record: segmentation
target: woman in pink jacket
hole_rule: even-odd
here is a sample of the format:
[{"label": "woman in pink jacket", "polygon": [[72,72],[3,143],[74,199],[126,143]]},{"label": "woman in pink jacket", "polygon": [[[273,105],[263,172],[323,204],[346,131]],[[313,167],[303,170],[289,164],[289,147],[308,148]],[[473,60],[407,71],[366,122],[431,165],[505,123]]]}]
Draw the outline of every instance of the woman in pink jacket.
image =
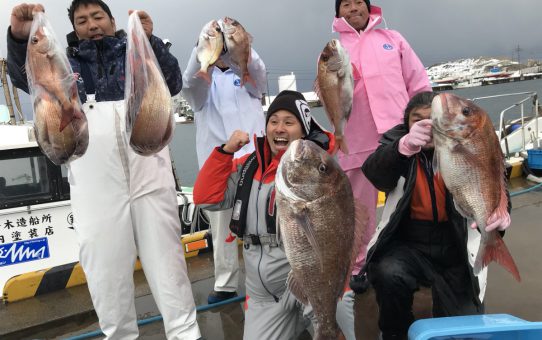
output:
[{"label": "woman in pink jacket", "polygon": [[408,43],[398,31],[376,28],[382,21],[382,12],[380,8],[370,5],[370,0],[335,0],[336,16],[333,23],[333,31],[340,34],[340,42],[348,52],[352,63],[357,68],[359,76],[355,80],[355,84],[352,111],[345,130],[345,138],[348,144],[349,154],[338,153],[340,164],[350,179],[355,197],[370,209],[369,231],[362,243],[350,283],[351,288],[357,293],[361,293],[369,286],[365,277],[358,275],[365,261],[366,249],[375,228],[375,217],[378,192],[362,173],[361,166],[370,154],[374,152],[383,133],[402,122],[403,112],[409,99],[419,92],[432,90],[424,67]]}]

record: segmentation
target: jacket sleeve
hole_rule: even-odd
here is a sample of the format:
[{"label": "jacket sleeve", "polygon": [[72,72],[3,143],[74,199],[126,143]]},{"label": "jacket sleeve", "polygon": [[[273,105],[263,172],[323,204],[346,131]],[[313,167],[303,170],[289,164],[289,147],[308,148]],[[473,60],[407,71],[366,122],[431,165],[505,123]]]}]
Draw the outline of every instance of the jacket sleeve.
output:
[{"label": "jacket sleeve", "polygon": [[169,51],[169,47],[166,46],[161,39],[151,34],[150,43],[161,69],[164,76],[169,89],[171,95],[177,95],[181,90],[183,85],[181,69],[180,69],[178,61]]},{"label": "jacket sleeve", "polygon": [[246,155],[239,159],[233,159],[233,155],[221,152],[217,146],[212,152],[201,169],[196,179],[193,191],[193,197],[194,203],[210,210],[223,210],[233,207],[233,203],[236,191],[238,178],[238,169],[244,162],[249,155]]},{"label": "jacket sleeve", "polygon": [[28,82],[25,70],[25,66],[27,49],[27,41],[19,40],[14,38],[11,33],[11,27],[9,27],[7,33],[7,62],[8,72],[10,76],[10,79],[13,85],[27,93],[29,93]]},{"label": "jacket sleeve", "polygon": [[423,91],[432,91],[428,75],[422,63],[412,48],[406,40],[401,34],[397,32],[398,37],[401,42],[401,54],[402,72],[405,85],[410,99],[416,94]]},{"label": "jacket sleeve", "polygon": [[406,134],[406,128],[402,124],[393,128],[384,134],[377,149],[368,158],[362,166],[362,171],[372,184],[379,190],[387,193],[395,188],[400,177],[408,171],[409,163],[409,158],[399,153],[398,148],[398,144],[401,137]]},{"label": "jacket sleeve", "polygon": [[210,87],[204,79],[195,76],[201,67],[197,59],[197,49],[194,47],[183,75],[183,80],[184,86],[182,92],[183,98],[187,100],[188,103],[195,113],[201,111],[207,100],[210,89]]},{"label": "jacket sleeve", "polygon": [[262,98],[262,94],[267,92],[267,74],[265,65],[263,61],[254,49],[251,49],[251,59],[248,65],[248,70],[251,77],[254,81],[256,86],[250,83],[245,84],[246,90],[254,97],[260,99]]}]

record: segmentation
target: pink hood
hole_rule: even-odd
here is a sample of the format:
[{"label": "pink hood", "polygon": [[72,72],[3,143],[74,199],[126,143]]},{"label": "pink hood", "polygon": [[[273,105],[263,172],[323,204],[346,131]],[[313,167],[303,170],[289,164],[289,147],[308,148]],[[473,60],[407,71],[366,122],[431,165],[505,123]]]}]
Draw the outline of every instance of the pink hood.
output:
[{"label": "pink hood", "polygon": [[[402,122],[403,112],[410,98],[420,91],[431,91],[429,79],[423,65],[408,43],[399,32],[393,30],[376,28],[382,21],[382,11],[380,7],[372,6],[369,22],[366,31],[358,32],[349,25],[344,18],[335,18],[333,22],[333,31],[339,33],[341,43],[348,52],[352,63],[360,75],[356,76],[352,112],[345,133],[350,155],[376,149],[378,142],[378,136]],[[371,116],[373,121],[372,128],[376,127],[372,134],[374,138],[369,138],[363,131]],[[350,157],[345,155],[339,155],[348,158]]]}]

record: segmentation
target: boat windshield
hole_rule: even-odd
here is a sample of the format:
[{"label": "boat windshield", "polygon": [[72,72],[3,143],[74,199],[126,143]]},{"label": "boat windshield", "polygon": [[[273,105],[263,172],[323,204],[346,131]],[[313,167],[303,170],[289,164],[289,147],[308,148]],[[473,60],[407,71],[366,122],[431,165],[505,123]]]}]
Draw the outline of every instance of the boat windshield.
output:
[{"label": "boat windshield", "polygon": [[[53,164],[38,150],[23,151],[19,154],[3,155],[0,158],[0,209],[34,204],[60,200],[66,196],[58,193],[64,188],[56,188],[57,179],[61,170]],[[68,181],[61,180],[60,182],[63,183]],[[64,179],[65,175],[61,177]]]}]

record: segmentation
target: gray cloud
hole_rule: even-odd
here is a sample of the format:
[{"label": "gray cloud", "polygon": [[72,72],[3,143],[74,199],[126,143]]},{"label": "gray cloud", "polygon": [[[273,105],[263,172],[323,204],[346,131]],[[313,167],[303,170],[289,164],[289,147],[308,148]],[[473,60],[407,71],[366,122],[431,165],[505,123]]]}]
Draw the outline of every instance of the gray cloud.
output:
[{"label": "gray cloud", "polygon": [[[331,24],[334,14],[334,1],[330,0],[230,0],[226,1],[210,0],[181,0],[175,1],[151,0],[108,0],[118,28],[126,28],[128,9],[142,9],[147,11],[154,20],[155,33],[162,38],[169,38],[173,44],[172,51],[178,58],[182,68],[186,65],[190,52],[196,41],[202,26],[211,19],[229,16],[238,19],[254,37],[253,46],[263,58],[268,68],[271,93],[277,92],[277,76],[294,72],[298,80],[298,89],[305,91],[311,90],[315,75],[317,57],[326,42],[335,36],[331,31]],[[507,56],[517,58],[514,49],[519,45],[522,50],[520,55],[523,62],[528,58],[542,58],[542,43],[539,36],[540,28],[539,13],[542,13],[542,2],[535,0],[409,0],[372,0],[373,4],[382,7],[388,27],[400,31],[408,40],[426,66],[459,58],[482,56]],[[43,0],[46,12],[58,35],[62,37],[71,30],[66,10],[70,2],[61,0]],[[1,0],[0,11],[4,17],[0,21],[0,35],[5,36],[11,10],[19,1]],[[4,38],[0,42],[0,51],[5,58],[6,46]]]}]

